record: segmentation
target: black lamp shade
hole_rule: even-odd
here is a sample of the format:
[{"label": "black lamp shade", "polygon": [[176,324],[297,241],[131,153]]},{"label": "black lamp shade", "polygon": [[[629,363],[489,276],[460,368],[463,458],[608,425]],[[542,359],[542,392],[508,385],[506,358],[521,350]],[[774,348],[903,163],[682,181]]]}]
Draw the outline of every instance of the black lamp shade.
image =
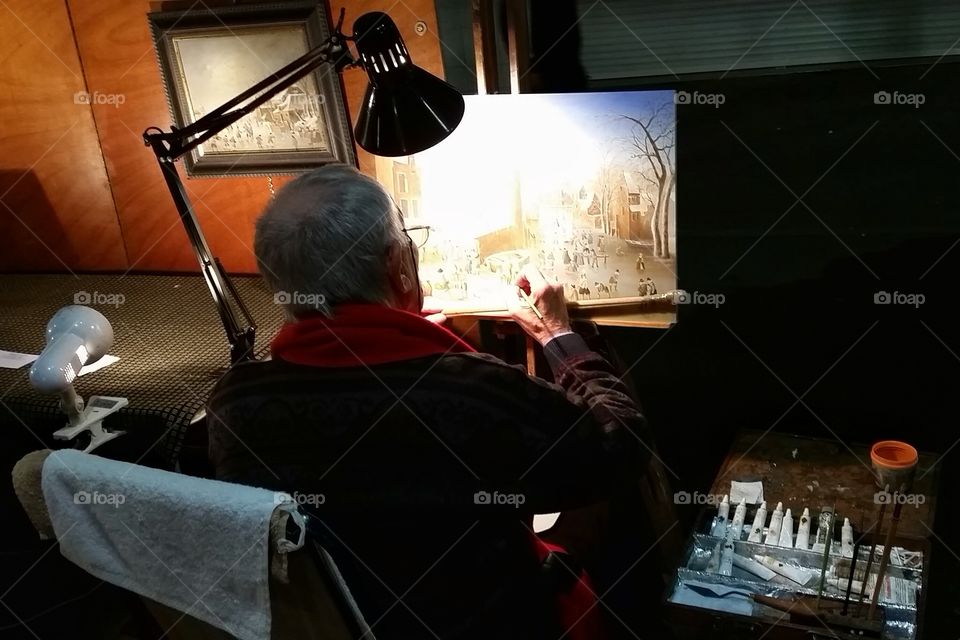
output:
[{"label": "black lamp shade", "polygon": [[414,65],[396,26],[386,13],[370,12],[359,17],[354,24],[355,44],[363,66],[368,75],[369,82],[355,130],[357,143],[364,149],[378,156],[403,156],[417,153],[435,145],[447,137],[461,121],[464,113],[464,99],[454,87]]}]

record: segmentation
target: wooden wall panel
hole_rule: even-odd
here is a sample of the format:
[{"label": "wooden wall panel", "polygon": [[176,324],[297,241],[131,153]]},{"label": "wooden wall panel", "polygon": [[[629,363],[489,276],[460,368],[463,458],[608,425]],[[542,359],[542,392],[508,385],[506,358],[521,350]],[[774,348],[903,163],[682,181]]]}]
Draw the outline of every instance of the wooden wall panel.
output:
[{"label": "wooden wall panel", "polygon": [[126,268],[127,260],[90,106],[74,100],[77,94],[86,88],[66,6],[62,0],[6,0],[0,4],[0,186],[0,235],[5,245],[0,254],[0,271],[25,271],[112,270]]},{"label": "wooden wall panel", "polygon": [[[91,91],[125,96],[122,105],[93,105],[95,117],[123,231],[130,265],[136,270],[195,270],[197,265],[150,149],[144,147],[140,134],[147,126],[169,127],[170,118],[146,17],[150,7],[150,0],[67,0],[71,11],[84,70]],[[256,268],[252,247],[254,221],[270,198],[267,177],[247,178],[201,178],[184,180],[212,249],[232,272],[253,272]],[[399,4],[385,0],[352,0],[347,4],[347,26],[362,12],[374,10],[387,11],[397,23],[417,64],[432,72],[442,74],[440,46],[436,34],[436,20],[433,0],[413,0]],[[351,120],[356,118],[366,85],[364,72],[356,68],[343,74]],[[358,163],[362,170],[373,174],[373,160],[361,150]],[[419,20],[425,21],[429,32],[418,37],[414,27]],[[290,178],[274,176],[277,189]]]},{"label": "wooden wall panel", "polygon": [[[84,70],[91,90],[125,96],[122,105],[101,104],[93,106],[107,168],[113,188],[131,267],[136,271],[171,270],[195,271],[198,266],[152,153],[142,142],[142,132],[149,126],[169,127],[171,120],[146,16],[149,10],[148,0],[69,0]],[[213,252],[220,257],[228,269],[240,272],[255,271],[255,260],[252,252],[253,222],[270,198],[267,178],[216,178],[188,179],[181,173]],[[289,178],[276,177],[273,181],[279,186]]]}]

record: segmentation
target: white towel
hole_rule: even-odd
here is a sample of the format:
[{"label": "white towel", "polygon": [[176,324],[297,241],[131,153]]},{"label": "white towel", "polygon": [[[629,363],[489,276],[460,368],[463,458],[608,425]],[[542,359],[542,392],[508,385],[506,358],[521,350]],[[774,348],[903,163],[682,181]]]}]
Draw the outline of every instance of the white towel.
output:
[{"label": "white towel", "polygon": [[271,624],[268,573],[268,551],[271,514],[278,508],[292,510],[289,496],[262,489],[196,478],[117,461],[72,450],[53,452],[44,463],[42,478],[43,493],[63,556],[97,577],[191,615],[244,640],[269,640]]}]

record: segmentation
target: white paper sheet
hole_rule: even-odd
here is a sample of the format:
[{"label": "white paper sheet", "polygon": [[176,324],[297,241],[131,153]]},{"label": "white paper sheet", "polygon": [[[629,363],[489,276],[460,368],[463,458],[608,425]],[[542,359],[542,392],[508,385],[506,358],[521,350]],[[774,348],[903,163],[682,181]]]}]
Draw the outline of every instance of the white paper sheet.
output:
[{"label": "white paper sheet", "polygon": [[742,498],[748,504],[759,504],[764,500],[763,493],[763,485],[761,481],[751,482],[744,482],[732,481],[729,496],[729,501],[731,505],[739,504]]},{"label": "white paper sheet", "polygon": [[82,367],[77,376],[82,376],[96,371],[112,364],[118,361],[119,357],[108,355],[104,355],[97,362]]},{"label": "white paper sheet", "polygon": [[37,359],[38,355],[29,354],[0,350],[0,368],[14,369],[18,369],[32,362]]}]

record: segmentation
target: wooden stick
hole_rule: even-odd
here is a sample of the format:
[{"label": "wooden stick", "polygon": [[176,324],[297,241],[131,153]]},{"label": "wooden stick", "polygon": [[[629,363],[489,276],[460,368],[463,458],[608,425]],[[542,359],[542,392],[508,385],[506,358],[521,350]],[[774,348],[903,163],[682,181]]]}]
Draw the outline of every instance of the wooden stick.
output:
[{"label": "wooden stick", "polygon": [[[824,590],[826,578],[826,572],[829,561],[829,554],[835,527],[836,515],[834,506],[829,513],[830,524],[828,534],[825,542],[824,555],[822,563],[820,584],[816,601],[816,605],[819,610],[822,595]],[[818,523],[820,518],[818,516]],[[819,526],[818,533],[819,535]]]},{"label": "wooden stick", "polygon": [[886,502],[882,502],[880,506],[876,526],[876,530],[872,536],[873,541],[870,547],[870,552],[864,574],[860,592],[858,599],[855,615],[859,615],[861,609],[869,574],[873,564],[876,547],[876,540],[879,538],[882,531],[883,520],[885,516]]},{"label": "wooden stick", "polygon": [[853,557],[851,561],[850,571],[850,575],[848,580],[842,612],[842,615],[847,615],[852,587],[861,544],[859,538],[856,542],[853,553]]},{"label": "wooden stick", "polygon": [[478,94],[483,95],[498,92],[498,71],[496,61],[496,46],[494,9],[491,0],[472,0],[472,29],[473,35]]},{"label": "wooden stick", "polygon": [[879,598],[879,594],[882,588],[884,574],[887,568],[894,536],[896,532],[901,515],[902,506],[902,502],[897,502],[894,507],[891,525],[885,540],[883,552],[878,570],[877,579],[870,608],[868,614],[868,619],[872,620],[874,617]]},{"label": "wooden stick", "polygon": [[529,375],[534,376],[536,375],[536,353],[534,340],[530,336],[526,336],[526,350],[527,371]]}]

